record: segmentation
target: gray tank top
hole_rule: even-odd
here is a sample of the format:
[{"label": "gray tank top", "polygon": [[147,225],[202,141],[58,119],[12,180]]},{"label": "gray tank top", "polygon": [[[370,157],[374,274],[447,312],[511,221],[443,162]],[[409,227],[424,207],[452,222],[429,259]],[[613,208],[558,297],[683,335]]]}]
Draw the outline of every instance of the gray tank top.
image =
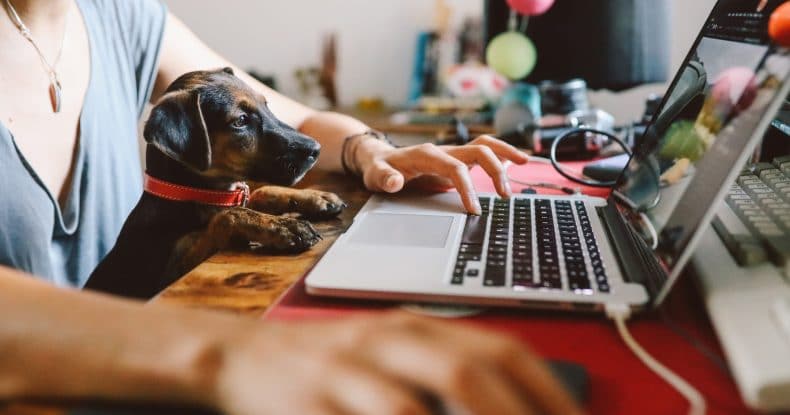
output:
[{"label": "gray tank top", "polygon": [[[167,12],[158,0],[76,0],[87,27],[91,59],[90,78],[80,119],[80,132],[73,170],[72,185],[62,209],[15,145],[12,132],[0,122],[0,263],[28,272],[62,286],[82,287],[93,269],[113,246],[126,217],[142,193],[141,167],[137,141],[138,122],[152,91]],[[1,95],[0,99],[14,99]]]}]

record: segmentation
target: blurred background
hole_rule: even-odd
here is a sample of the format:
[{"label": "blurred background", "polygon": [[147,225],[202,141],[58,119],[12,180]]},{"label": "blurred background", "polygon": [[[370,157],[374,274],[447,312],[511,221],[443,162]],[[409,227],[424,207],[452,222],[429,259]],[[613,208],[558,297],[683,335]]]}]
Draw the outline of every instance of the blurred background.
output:
[{"label": "blurred background", "polygon": [[[362,99],[380,99],[389,107],[404,107],[409,101],[419,33],[436,30],[441,24],[456,35],[462,30],[464,22],[484,20],[485,0],[446,0],[441,2],[424,0],[373,1],[367,0],[226,0],[219,2],[196,2],[189,0],[165,0],[166,5],[209,45],[239,66],[274,78],[277,89],[294,98],[311,103],[301,87],[295,72],[300,69],[319,68],[322,64],[322,48],[328,35],[336,34],[336,90],[339,108],[352,108]],[[714,0],[668,0],[671,26],[669,33],[669,76],[677,69],[701,25],[713,5]],[[590,102],[604,108],[618,119],[633,119],[641,114],[645,97],[651,91],[663,92],[664,82],[642,86],[614,94],[604,90],[590,91]]]}]

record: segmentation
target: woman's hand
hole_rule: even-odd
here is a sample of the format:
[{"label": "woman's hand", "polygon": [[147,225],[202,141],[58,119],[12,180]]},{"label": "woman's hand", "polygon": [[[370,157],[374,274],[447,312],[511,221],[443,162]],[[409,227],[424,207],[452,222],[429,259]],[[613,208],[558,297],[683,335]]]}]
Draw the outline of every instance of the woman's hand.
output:
[{"label": "woman's hand", "polygon": [[466,326],[452,325],[403,313],[394,313],[381,316],[356,318],[342,321],[259,325],[243,331],[224,351],[215,394],[219,409],[234,415],[263,414],[402,414],[429,415],[437,413],[435,403],[444,402],[449,414],[495,414],[499,415],[550,414],[576,414],[581,413],[539,358],[516,341]]},{"label": "woman's hand", "polygon": [[527,155],[509,144],[487,135],[482,135],[464,146],[438,146],[431,144],[426,144],[402,148],[394,148],[383,142],[370,138],[363,139],[353,150],[355,162],[363,178],[365,186],[370,190],[392,193],[400,191],[406,183],[413,181],[423,187],[433,190],[446,190],[453,187],[457,189],[465,207],[470,213],[479,214],[481,209],[468,170],[475,165],[480,165],[492,179],[499,194],[504,197],[510,197],[511,190],[502,161],[508,160],[518,164],[527,163]]}]

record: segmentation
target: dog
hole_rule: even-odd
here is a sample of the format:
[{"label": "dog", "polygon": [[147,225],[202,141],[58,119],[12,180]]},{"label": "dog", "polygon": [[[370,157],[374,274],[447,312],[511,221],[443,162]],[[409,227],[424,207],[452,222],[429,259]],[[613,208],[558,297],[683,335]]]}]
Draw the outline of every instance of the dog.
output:
[{"label": "dog", "polygon": [[[300,218],[325,219],[337,216],[346,205],[337,195],[326,192],[285,188],[300,180],[317,161],[321,145],[276,118],[268,108],[265,98],[255,92],[233,73],[231,67],[209,71],[197,71],[184,74],[172,83],[152,110],[143,132],[146,143],[146,190],[124,224],[115,245],[89,277],[85,288],[130,297],[145,299],[150,298],[188,271],[218,251],[241,245],[257,244],[269,251],[297,253],[308,249],[320,240],[320,235],[309,222]],[[249,193],[246,180],[270,183]],[[275,216],[286,212],[300,213],[301,217]]]}]

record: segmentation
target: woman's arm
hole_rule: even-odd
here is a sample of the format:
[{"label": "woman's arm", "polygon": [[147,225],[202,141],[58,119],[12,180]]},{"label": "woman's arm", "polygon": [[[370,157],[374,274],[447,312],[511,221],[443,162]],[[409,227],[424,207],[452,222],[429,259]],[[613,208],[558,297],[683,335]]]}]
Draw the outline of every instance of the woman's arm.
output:
[{"label": "woman's arm", "polygon": [[[493,180],[498,193],[505,197],[511,195],[502,160],[509,160],[519,164],[527,163],[527,156],[508,144],[487,136],[482,136],[467,145],[458,147],[453,146],[441,147],[427,145],[396,149],[371,137],[360,137],[354,145],[347,145],[347,160],[356,174],[362,177],[367,188],[374,191],[397,192],[409,181],[420,178],[424,185],[439,188],[457,188],[466,209],[477,214],[480,210],[468,170],[472,165],[480,164]],[[183,73],[195,70],[231,66],[237,75],[266,97],[272,111],[281,120],[322,143],[322,153],[317,167],[341,172],[341,154],[344,138],[369,130],[365,123],[348,116],[331,112],[319,112],[301,104],[265,86],[212,50],[201,41],[176,17],[169,14],[163,41],[158,75],[152,100],[158,99],[169,84]]]},{"label": "woman's arm", "polygon": [[209,390],[220,361],[218,335],[239,326],[239,322],[225,316],[161,305],[142,306],[138,303],[87,292],[60,289],[8,268],[0,267],[0,315],[4,316],[0,325],[0,399],[96,399],[210,404]]},{"label": "woman's arm", "polygon": [[143,304],[92,293],[59,289],[13,270],[0,268],[0,400],[95,400],[115,402],[162,403],[205,407],[236,415],[265,414],[429,414],[422,397],[427,393],[465,409],[471,414],[528,414],[535,410],[548,414],[571,414],[579,412],[539,359],[514,341],[468,327],[452,326],[417,317],[399,314],[332,321],[281,324],[161,304]]}]

